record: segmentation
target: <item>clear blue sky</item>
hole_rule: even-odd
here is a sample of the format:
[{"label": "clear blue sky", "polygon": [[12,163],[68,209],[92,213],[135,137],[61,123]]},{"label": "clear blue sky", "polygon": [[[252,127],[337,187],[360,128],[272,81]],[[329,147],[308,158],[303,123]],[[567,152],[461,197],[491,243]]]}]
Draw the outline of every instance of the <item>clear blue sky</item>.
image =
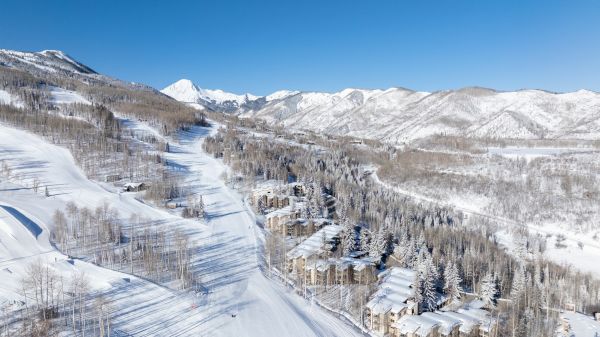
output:
[{"label": "clear blue sky", "polygon": [[336,91],[346,87],[381,88],[397,86],[430,91],[476,85],[506,90],[525,88],[539,88],[557,91],[570,91],[582,88],[600,91],[600,1],[547,0],[543,1],[480,0],[400,1],[375,0],[371,1],[183,1],[53,1],[9,0],[0,2],[0,48],[34,51],[46,49],[60,49],[100,72],[122,79],[144,83],[161,88],[181,78],[189,78],[202,87],[264,94],[280,89]]}]

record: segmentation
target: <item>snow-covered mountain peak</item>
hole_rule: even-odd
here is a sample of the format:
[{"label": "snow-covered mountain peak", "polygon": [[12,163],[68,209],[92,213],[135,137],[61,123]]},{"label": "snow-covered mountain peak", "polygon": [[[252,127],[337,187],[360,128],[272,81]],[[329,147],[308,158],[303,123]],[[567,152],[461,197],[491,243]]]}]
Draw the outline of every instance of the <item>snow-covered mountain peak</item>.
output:
[{"label": "snow-covered mountain peak", "polygon": [[191,104],[198,104],[218,110],[222,110],[230,112],[235,110],[243,105],[260,99],[261,97],[247,93],[242,95],[231,93],[218,89],[204,89],[197,86],[191,81],[187,79],[182,79],[161,90],[161,92],[179,101]]},{"label": "snow-covered mountain peak", "polygon": [[281,90],[280,90],[275,92],[271,94],[266,96],[266,101],[270,101],[282,99],[295,95],[301,92],[297,91]]},{"label": "snow-covered mountain peak", "polygon": [[189,103],[198,103],[198,99],[201,97],[200,89],[193,84],[193,82],[187,79],[182,79],[178,81],[161,90],[163,93],[179,101]]}]

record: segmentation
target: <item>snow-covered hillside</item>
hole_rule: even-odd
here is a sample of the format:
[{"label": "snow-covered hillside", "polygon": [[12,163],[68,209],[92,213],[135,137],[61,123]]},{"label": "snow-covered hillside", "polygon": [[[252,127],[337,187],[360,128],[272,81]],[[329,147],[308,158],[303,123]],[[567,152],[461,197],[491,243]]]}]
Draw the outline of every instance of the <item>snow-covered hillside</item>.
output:
[{"label": "snow-covered hillside", "polygon": [[[401,88],[391,88],[386,90],[345,89],[336,93],[279,91],[264,98],[254,99],[250,96],[231,96],[231,101],[238,105],[219,105],[219,95],[208,105],[215,110],[238,113],[243,117],[261,118],[273,124],[280,124],[293,129],[303,129],[336,135],[346,135],[363,138],[377,139],[394,145],[438,134],[474,137],[533,139],[546,138],[595,139],[600,136],[600,94],[585,90],[560,94],[537,90],[524,90],[512,92],[503,92],[482,88],[468,88],[430,93],[413,91]],[[163,92],[181,101],[202,103],[202,93],[210,91],[199,89],[188,80],[182,80],[164,89]]]},{"label": "snow-covered hillside", "polygon": [[10,50],[0,49],[0,64],[10,67],[16,67],[22,65],[29,65],[43,71],[56,73],[62,70],[65,71],[74,72],[82,74],[95,74],[96,72],[90,68],[75,60],[63,52],[56,50],[46,50],[39,52],[23,52]]},{"label": "snow-covered hillside", "polygon": [[318,132],[375,139],[396,144],[438,134],[478,137],[533,139],[542,138],[572,138],[595,139],[600,135],[600,95],[589,91],[558,94],[535,90],[511,92],[497,92],[492,90],[475,88],[429,93],[394,88],[383,91],[377,90],[357,90],[347,89],[336,94],[313,93],[303,93],[281,100],[269,102],[259,109],[243,111],[242,116],[262,118],[272,123],[280,123],[292,128],[306,129]]},{"label": "snow-covered hillside", "polygon": [[[31,74],[35,76],[49,76],[55,79],[61,78],[78,80],[86,84],[91,86],[95,84],[107,84],[139,90],[150,91],[158,93],[154,88],[138,83],[121,81],[102,74],[98,73],[86,65],[76,60],[63,51],[55,50],[45,50],[38,52],[28,52],[0,49],[0,67],[20,71]],[[0,105],[2,102],[1,93],[0,95]]]}]

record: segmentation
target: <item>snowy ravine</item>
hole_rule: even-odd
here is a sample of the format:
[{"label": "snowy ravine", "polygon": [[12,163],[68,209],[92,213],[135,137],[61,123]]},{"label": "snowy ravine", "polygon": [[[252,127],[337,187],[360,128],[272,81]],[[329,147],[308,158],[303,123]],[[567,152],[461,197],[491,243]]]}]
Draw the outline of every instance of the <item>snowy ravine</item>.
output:
[{"label": "snowy ravine", "polygon": [[[44,232],[35,239],[20,227],[21,223],[9,213],[0,214],[4,229],[17,240],[0,260],[0,301],[18,298],[19,280],[28,264],[40,258],[66,278],[76,271],[85,272],[92,282],[93,291],[104,296],[113,308],[112,325],[115,332],[130,336],[360,336],[361,333],[324,310],[314,306],[281,285],[266,278],[260,270],[261,230],[256,226],[253,214],[246,206],[241,195],[227,187],[220,176],[228,169],[223,163],[204,153],[201,145],[203,140],[214,128],[195,128],[182,135],[180,144],[170,140],[171,150],[166,156],[171,165],[179,167],[187,177],[186,181],[193,190],[203,195],[208,216],[206,226],[197,221],[185,220],[172,213],[141,203],[134,199],[134,194],[119,194],[116,189],[88,180],[76,165],[67,149],[47,143],[41,138],[28,132],[0,125],[0,147],[20,178],[16,181],[0,183],[0,205],[13,207],[40,226]],[[78,260],[70,264],[64,255],[52,249],[47,240],[53,211],[64,208],[66,201],[73,201],[92,208],[106,200],[125,218],[134,212],[160,222],[166,228],[178,228],[189,233],[195,252],[194,271],[199,273],[207,294],[197,296],[173,290],[146,280],[110,270]],[[20,187],[20,179],[26,181],[36,177],[44,184],[50,184],[51,198]],[[129,121],[128,127],[156,131],[134,121]]]}]

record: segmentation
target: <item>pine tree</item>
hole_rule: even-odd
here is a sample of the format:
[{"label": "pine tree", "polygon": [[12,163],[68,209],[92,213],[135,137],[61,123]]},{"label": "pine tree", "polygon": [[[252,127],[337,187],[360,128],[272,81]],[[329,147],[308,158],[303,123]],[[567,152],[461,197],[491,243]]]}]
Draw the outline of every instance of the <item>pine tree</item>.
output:
[{"label": "pine tree", "polygon": [[360,232],[360,239],[359,237],[360,249],[361,251],[365,252],[369,251],[369,233],[367,229],[363,227]]},{"label": "pine tree", "polygon": [[417,271],[418,276],[417,285],[418,298],[422,308],[431,311],[436,309],[437,301],[436,285],[438,281],[439,274],[430,256],[426,253],[420,261]]},{"label": "pine tree", "polygon": [[200,218],[205,216],[205,207],[204,203],[203,198],[202,196],[199,196],[199,199],[197,205],[197,217],[199,217]]},{"label": "pine tree", "polygon": [[371,241],[369,249],[369,256],[375,259],[380,259],[382,256],[385,250],[385,245],[386,245],[384,232],[382,227],[380,228],[378,232],[375,236]]},{"label": "pine tree", "polygon": [[491,272],[488,272],[484,277],[481,282],[480,287],[480,298],[484,303],[486,307],[491,308],[495,308],[496,297],[498,293],[496,282],[495,278]]},{"label": "pine tree", "polygon": [[460,284],[462,281],[459,274],[457,266],[453,262],[449,261],[448,262],[444,271],[444,291],[449,298],[453,301],[460,299],[460,293],[462,290]]},{"label": "pine tree", "polygon": [[525,290],[526,285],[526,281],[525,270],[523,264],[521,264],[517,270],[515,272],[513,279],[511,290],[511,299],[515,302],[518,300],[521,295]]},{"label": "pine tree", "polygon": [[344,225],[342,241],[343,251],[344,255],[347,255],[354,251],[355,251],[356,241],[356,235],[354,227],[348,223]]},{"label": "pine tree", "polygon": [[316,197],[314,182],[306,185],[306,197],[305,210],[306,218],[311,219],[312,219],[316,218],[320,216],[319,212],[319,208],[317,204]]},{"label": "pine tree", "polygon": [[346,225],[346,224],[348,221],[346,206],[341,202],[338,200],[337,199],[336,206],[336,210],[338,221],[341,225]]}]

